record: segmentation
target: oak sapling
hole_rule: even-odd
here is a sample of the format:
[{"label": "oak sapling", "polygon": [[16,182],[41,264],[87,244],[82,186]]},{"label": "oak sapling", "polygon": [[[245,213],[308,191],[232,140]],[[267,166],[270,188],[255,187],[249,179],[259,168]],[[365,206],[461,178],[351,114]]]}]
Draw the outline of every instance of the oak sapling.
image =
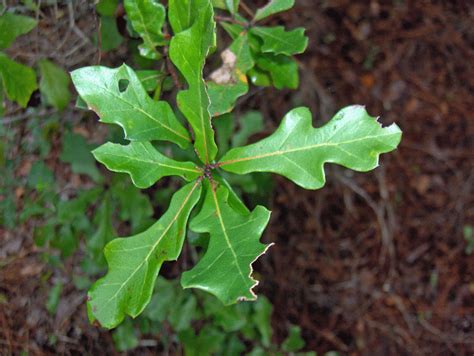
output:
[{"label": "oak sapling", "polygon": [[[89,292],[88,309],[91,320],[97,320],[103,327],[114,328],[127,316],[137,317],[149,302],[161,264],[179,258],[188,227],[194,232],[210,234],[209,244],[198,264],[181,275],[182,288],[198,288],[213,294],[225,304],[232,304],[242,300],[256,300],[253,289],[258,282],[252,278],[252,263],[269,248],[259,241],[270,217],[270,212],[261,205],[250,211],[222,176],[223,171],[240,175],[256,172],[269,172],[282,175],[305,189],[320,189],[325,183],[324,164],[332,163],[363,172],[376,168],[381,154],[394,150],[400,142],[402,131],[394,124],[384,128],[360,106],[350,106],[340,110],[323,128],[313,128],[311,111],[302,107],[291,110],[283,119],[277,130],[268,137],[250,145],[232,148],[227,152],[218,152],[213,122],[220,120],[219,116],[232,110],[238,98],[248,92],[249,83],[271,85],[281,88],[288,84],[292,87],[298,82],[296,61],[290,56],[303,52],[308,43],[303,29],[288,31],[281,27],[258,27],[258,21],[293,6],[294,0],[274,0],[258,11],[253,19],[248,20],[237,13],[238,2],[169,0],[167,12],[169,24],[165,25],[165,7],[153,0],[124,0],[134,30],[143,38],[143,56],[162,60],[166,68],[170,65],[162,56],[167,53],[183,84],[177,95],[177,108],[189,124],[193,134],[188,131],[167,102],[151,99],[138,75],[127,64],[115,69],[97,66],[78,69],[71,74],[74,84],[84,102],[98,114],[102,122],[120,125],[130,143],[126,145],[107,143],[94,151],[95,158],[111,171],[127,173],[138,188],[149,188],[164,176],[179,176],[185,183],[174,195],[168,209],[155,224],[141,234],[111,241],[104,250],[109,269],[107,274],[96,282]],[[226,62],[227,80],[205,81],[203,71],[207,56],[216,48],[216,17],[234,40],[228,50],[233,53],[232,61]],[[193,145],[195,157],[186,162],[170,158],[156,148],[155,141],[167,141],[185,149]],[[214,7],[222,8],[227,5],[232,17],[215,16]],[[134,16],[145,11],[146,17]],[[125,89],[118,84],[127,81]],[[199,211],[191,215],[198,205]],[[166,36],[161,29],[169,30]]]}]

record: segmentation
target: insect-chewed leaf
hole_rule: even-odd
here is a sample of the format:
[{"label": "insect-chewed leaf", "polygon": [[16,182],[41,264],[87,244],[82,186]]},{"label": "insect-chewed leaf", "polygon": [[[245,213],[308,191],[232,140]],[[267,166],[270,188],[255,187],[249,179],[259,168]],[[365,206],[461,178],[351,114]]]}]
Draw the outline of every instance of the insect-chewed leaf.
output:
[{"label": "insect-chewed leaf", "polygon": [[96,159],[105,165],[111,171],[127,173],[130,175],[134,185],[140,188],[145,189],[151,186],[164,176],[179,176],[188,181],[198,178],[202,174],[201,170],[197,168],[195,164],[191,162],[182,162],[171,159],[163,155],[149,142],[132,142],[125,146],[119,144],[107,143],[94,150],[93,153]]},{"label": "insect-chewed leaf", "polygon": [[215,188],[208,184],[206,197],[201,211],[191,222],[190,227],[193,231],[201,233],[211,233],[210,241],[206,253],[196,266],[182,275],[181,283],[184,288],[199,288],[215,295],[225,304],[232,304],[240,300],[253,300],[257,298],[251,289],[258,283],[251,277],[252,269],[251,264],[261,255],[265,252],[268,247],[259,242],[260,237],[270,218],[270,212],[259,205],[253,212],[245,214],[241,208],[238,212],[229,202],[229,190],[224,186]]},{"label": "insect-chewed leaf", "polygon": [[383,129],[376,119],[368,115],[363,106],[350,106],[338,112],[331,121],[322,127],[316,129],[312,127],[312,116],[307,108],[297,108],[288,113],[275,133],[263,140],[251,145],[230,150],[221,160],[219,164],[224,170],[239,174],[254,172],[271,172],[283,175],[306,189],[319,189],[325,184],[324,163],[333,163],[362,172],[377,168],[380,154],[395,150],[401,139],[401,132],[396,123]]},{"label": "insect-chewed leaf", "polygon": [[[200,159],[205,163],[211,163],[217,154],[217,146],[214,140],[214,133],[211,123],[211,116],[209,111],[210,101],[202,74],[206,58],[210,49],[215,43],[215,25],[213,8],[209,0],[176,0],[170,3],[169,16],[175,35],[171,41],[169,52],[171,59],[187,81],[188,89],[180,91],[177,98],[178,107],[192,126],[195,136],[195,148]],[[184,15],[177,11],[181,7],[177,7],[178,2],[184,7],[188,7],[191,13],[195,13],[191,27],[181,32],[177,31],[184,27],[180,19]]]},{"label": "insect-chewed leaf", "polygon": [[258,21],[277,13],[285,11],[293,7],[294,6],[295,0],[270,0],[270,2],[265,6],[257,10],[257,11],[254,18],[255,21]]},{"label": "insect-chewed leaf", "polygon": [[166,41],[162,29],[166,15],[166,11],[163,5],[155,0],[125,0],[124,5],[129,19],[134,29],[143,39],[143,43],[139,47],[140,54],[146,58],[157,59],[161,57],[161,55],[156,49],[156,47],[166,44]]},{"label": "insect-chewed leaf", "polygon": [[0,52],[0,79],[2,79],[4,91],[10,100],[18,102],[22,107],[26,107],[33,92],[38,88],[36,80],[36,73],[30,68],[14,61],[10,59],[4,54]]},{"label": "insect-chewed leaf", "polygon": [[139,79],[132,69],[125,64],[116,69],[112,69],[100,66],[87,67],[76,70],[71,74],[73,82],[81,98],[87,103],[88,107],[99,115],[101,122],[118,124],[123,128],[127,139],[135,141],[167,140],[175,143],[184,149],[191,141],[188,132],[176,117],[169,104],[163,101],[155,101],[149,97]]},{"label": "insect-chewed leaf", "polygon": [[290,55],[298,54],[304,52],[308,44],[308,38],[304,35],[305,29],[303,28],[299,28],[286,32],[283,26],[278,26],[276,27],[255,27],[251,29],[252,33],[260,38],[263,42],[261,48],[262,52],[267,53]]},{"label": "insect-chewed leaf", "polygon": [[107,328],[113,328],[122,322],[126,314],[135,317],[141,313],[150,300],[159,270],[163,262],[177,259],[181,251],[186,230],[186,226],[189,214],[200,198],[201,186],[200,180],[185,186],[174,195],[167,211],[156,223],[143,233],[127,238],[116,239],[107,244],[104,251],[109,268],[107,275],[96,282],[88,293],[88,312],[91,320],[96,320],[103,326]]},{"label": "insect-chewed leaf", "polygon": [[248,92],[248,80],[246,74],[255,64],[251,54],[248,42],[248,36],[247,32],[241,32],[228,49],[222,53],[223,66],[211,74],[210,80],[208,83],[209,96],[211,100],[211,104],[210,111],[214,117],[230,112],[233,108],[237,99]]}]

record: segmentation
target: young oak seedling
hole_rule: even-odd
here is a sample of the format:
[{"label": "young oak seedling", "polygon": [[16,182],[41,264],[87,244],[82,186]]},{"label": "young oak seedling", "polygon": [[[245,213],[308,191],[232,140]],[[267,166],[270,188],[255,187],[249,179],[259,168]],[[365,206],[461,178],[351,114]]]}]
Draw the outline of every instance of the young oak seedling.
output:
[{"label": "young oak seedling", "polygon": [[[262,206],[249,210],[220,175],[221,170],[237,174],[257,172],[271,172],[284,176],[305,189],[319,189],[325,184],[324,163],[332,163],[363,172],[377,167],[380,154],[394,150],[400,142],[402,132],[395,124],[384,128],[360,106],[350,106],[338,112],[326,125],[317,129],[312,127],[312,116],[307,108],[297,108],[287,114],[276,131],[268,137],[251,145],[231,149],[216,162],[218,152],[210,108],[220,106],[216,101],[219,96],[209,94],[209,90],[218,90],[206,84],[202,74],[207,55],[215,45],[215,25],[213,7],[210,0],[170,0],[168,10],[169,21],[174,34],[169,43],[169,56],[188,86],[177,94],[177,106],[192,128],[194,140],[178,119],[168,102],[151,99],[134,71],[126,65],[113,69],[98,66],[79,69],[72,73],[73,81],[81,97],[99,116],[102,122],[120,125],[130,143],[126,145],[107,143],[93,151],[95,158],[112,171],[128,173],[136,187],[148,188],[164,176],[179,176],[187,183],[174,194],[168,209],[158,221],[147,230],[137,235],[113,240],[105,248],[104,252],[109,268],[108,273],[94,284],[89,292],[88,309],[90,317],[109,329],[116,326],[128,315],[136,318],[150,301],[157,276],[163,262],[177,260],[182,249],[190,215],[202,197],[201,209],[189,223],[189,228],[198,233],[210,233],[209,245],[202,258],[193,268],[183,273],[181,280],[182,288],[199,288],[215,295],[225,304],[257,298],[252,290],[258,282],[252,278],[252,263],[269,248],[259,241],[270,217],[270,212]],[[286,47],[275,39],[271,31],[264,28],[250,27],[235,35],[232,47],[248,46],[247,35],[262,37],[260,50],[272,51],[281,55],[298,52],[306,46],[295,48],[291,43]],[[171,159],[158,151],[151,141],[169,141],[184,149],[192,144],[200,164]],[[274,1],[258,11],[252,23],[271,14],[287,8],[293,1]],[[242,56],[238,55],[234,74],[241,80],[240,84],[247,85],[245,74],[250,66],[238,66]],[[144,43],[146,53],[155,55],[153,41],[150,39]],[[234,81],[226,87],[217,89],[223,93],[229,93],[240,82]],[[232,103],[248,89],[244,88],[233,95]],[[301,38],[302,32],[298,31],[295,36]],[[143,5],[146,1],[135,1]],[[226,104],[226,110],[232,107]]]}]

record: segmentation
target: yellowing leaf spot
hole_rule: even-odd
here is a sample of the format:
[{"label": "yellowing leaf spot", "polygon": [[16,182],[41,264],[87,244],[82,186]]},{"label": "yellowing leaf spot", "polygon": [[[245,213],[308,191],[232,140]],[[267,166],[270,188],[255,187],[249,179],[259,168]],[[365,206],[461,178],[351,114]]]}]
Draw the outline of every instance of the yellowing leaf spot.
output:
[{"label": "yellowing leaf spot", "polygon": [[248,84],[248,80],[246,75],[240,70],[239,69],[235,69],[237,70],[235,71],[237,76],[239,80],[240,81],[246,84]]}]

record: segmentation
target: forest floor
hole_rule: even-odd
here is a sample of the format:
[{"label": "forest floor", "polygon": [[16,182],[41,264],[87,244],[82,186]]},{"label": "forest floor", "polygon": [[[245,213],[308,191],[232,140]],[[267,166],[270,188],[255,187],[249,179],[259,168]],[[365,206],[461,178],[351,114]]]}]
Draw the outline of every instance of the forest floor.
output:
[{"label": "forest floor", "polygon": [[[327,186],[319,191],[306,191],[282,178],[277,178],[270,208],[274,213],[263,241],[276,244],[254,267],[260,283],[255,292],[265,294],[274,305],[273,323],[276,341],[284,340],[288,322],[302,327],[307,349],[322,353],[332,349],[347,354],[402,355],[470,355],[474,354],[474,257],[466,252],[469,227],[474,226],[474,51],[474,6],[467,1],[409,1],[297,0],[294,9],[273,19],[268,23],[307,28],[310,44],[306,53],[298,57],[301,68],[301,87],[296,91],[258,90],[245,102],[246,108],[263,111],[269,134],[291,107],[302,105],[310,107],[316,118],[315,125],[321,126],[342,106],[362,103],[372,115],[380,114],[383,124],[397,123],[404,132],[399,150],[382,157],[380,167],[371,173],[351,173],[338,167],[327,167]],[[18,344],[33,343],[32,354],[41,353],[42,345],[35,341],[56,328],[64,335],[78,335],[72,329],[81,329],[81,340],[63,336],[64,353],[69,353],[68,346],[78,343],[94,345],[91,349],[111,351],[111,336],[88,324],[83,296],[67,285],[56,318],[43,311],[47,291],[40,287],[39,274],[43,267],[29,234],[30,229],[26,224],[15,229],[15,242],[7,238],[2,246],[2,257],[9,257],[1,271],[0,284],[10,303],[0,303],[0,345],[16,351]],[[99,55],[91,44],[81,45],[82,37],[96,30],[98,22],[90,14],[93,8],[85,6],[82,12],[75,9],[73,28],[67,15],[55,23],[46,21],[41,26],[35,43],[26,43],[24,49],[34,44],[38,56],[51,56],[69,69],[101,62],[119,64],[121,53],[112,59]],[[63,48],[51,52],[52,46],[65,31],[71,32]],[[65,170],[63,180],[71,180],[70,171]],[[13,233],[0,230],[6,236]]]}]

